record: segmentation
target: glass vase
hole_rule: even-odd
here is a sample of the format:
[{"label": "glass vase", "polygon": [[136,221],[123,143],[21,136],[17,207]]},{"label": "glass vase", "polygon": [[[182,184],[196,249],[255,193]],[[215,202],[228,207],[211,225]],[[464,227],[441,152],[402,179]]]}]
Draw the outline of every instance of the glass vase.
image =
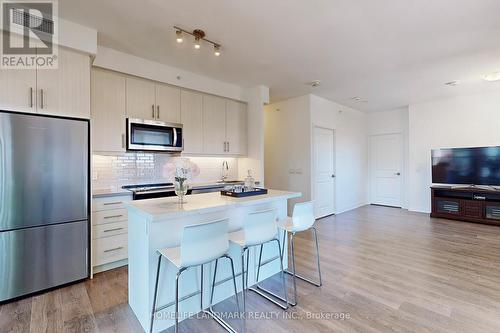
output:
[{"label": "glass vase", "polygon": [[179,204],[187,203],[186,202],[184,199],[188,191],[188,184],[186,179],[182,179],[180,180],[175,180],[174,185],[175,191],[176,196],[177,194],[179,201],[178,199]]}]

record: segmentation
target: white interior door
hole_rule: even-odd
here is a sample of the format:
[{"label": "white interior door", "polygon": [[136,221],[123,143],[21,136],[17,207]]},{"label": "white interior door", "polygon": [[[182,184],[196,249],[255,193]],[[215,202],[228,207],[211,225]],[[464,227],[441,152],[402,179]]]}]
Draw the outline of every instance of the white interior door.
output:
[{"label": "white interior door", "polygon": [[334,133],[332,129],[328,129],[316,127],[314,129],[314,184],[314,207],[316,219],[318,218],[333,214],[335,209],[334,203],[335,187],[335,172],[334,165],[335,161],[334,140]]},{"label": "white interior door", "polygon": [[401,207],[402,181],[401,171],[402,169],[402,138],[401,134],[388,134],[386,135],[380,135],[372,136],[370,142],[371,191],[371,203],[374,204]]}]

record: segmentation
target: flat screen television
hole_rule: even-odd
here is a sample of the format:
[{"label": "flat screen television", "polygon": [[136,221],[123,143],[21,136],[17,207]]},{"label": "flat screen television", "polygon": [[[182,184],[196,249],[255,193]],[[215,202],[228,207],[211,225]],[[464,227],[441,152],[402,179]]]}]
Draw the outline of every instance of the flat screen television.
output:
[{"label": "flat screen television", "polygon": [[493,186],[500,186],[500,146],[495,147],[460,148],[438,149],[432,150],[432,182],[438,184],[455,184]]}]

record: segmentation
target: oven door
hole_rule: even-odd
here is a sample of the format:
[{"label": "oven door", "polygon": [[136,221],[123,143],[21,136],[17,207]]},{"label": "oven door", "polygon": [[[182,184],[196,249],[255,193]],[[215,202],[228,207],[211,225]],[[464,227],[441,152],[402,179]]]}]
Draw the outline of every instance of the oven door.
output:
[{"label": "oven door", "polygon": [[182,124],[170,124],[161,122],[135,119],[127,119],[127,150],[132,151],[147,151],[170,152],[180,152],[183,150],[182,129]]}]

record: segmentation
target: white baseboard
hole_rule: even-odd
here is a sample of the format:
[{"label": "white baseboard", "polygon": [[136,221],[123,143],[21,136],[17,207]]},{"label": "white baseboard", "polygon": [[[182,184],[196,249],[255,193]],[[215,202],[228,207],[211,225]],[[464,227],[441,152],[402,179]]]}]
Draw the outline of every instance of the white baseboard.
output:
[{"label": "white baseboard", "polygon": [[356,209],[370,204],[367,202],[363,202],[365,203],[360,203],[350,207],[346,209],[344,209],[340,211],[336,211],[335,213],[336,215],[340,214]]}]

